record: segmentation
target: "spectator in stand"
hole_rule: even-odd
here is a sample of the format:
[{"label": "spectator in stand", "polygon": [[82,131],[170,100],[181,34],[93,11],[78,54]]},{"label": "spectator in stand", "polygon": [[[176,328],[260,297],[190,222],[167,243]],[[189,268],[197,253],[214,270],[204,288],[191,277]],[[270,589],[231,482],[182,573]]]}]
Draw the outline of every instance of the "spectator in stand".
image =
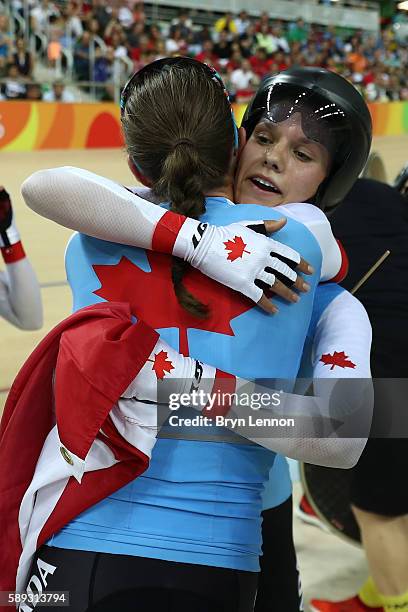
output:
[{"label": "spectator in stand", "polygon": [[17,66],[14,64],[9,64],[7,70],[7,75],[5,83],[2,86],[2,93],[7,100],[13,100],[24,99],[26,96],[26,87],[23,82],[18,72]]},{"label": "spectator in stand", "polygon": [[165,51],[168,56],[171,56],[177,54],[184,54],[187,50],[187,43],[185,38],[183,38],[181,29],[176,27],[172,31],[169,38],[166,39],[164,43],[165,45]]},{"label": "spectator in stand", "polygon": [[140,43],[140,38],[144,33],[145,28],[143,22],[134,22],[130,30],[127,35],[128,45],[131,51],[129,55],[132,55],[132,50],[138,47]]},{"label": "spectator in stand", "polygon": [[[95,53],[95,59],[93,79],[99,83],[105,83],[109,81],[112,81],[113,77],[114,63],[115,59],[114,55],[114,51],[112,47],[108,47],[104,54],[98,46]],[[98,99],[101,92],[101,98],[103,98],[107,90],[99,89],[98,87]],[[113,97],[109,97],[109,99],[113,99]]]},{"label": "spectator in stand", "polygon": [[238,43],[232,43],[231,50],[231,56],[229,61],[226,66],[226,70],[231,72],[237,69],[241,68],[242,60],[243,58]]},{"label": "spectator in stand", "polygon": [[269,29],[269,23],[270,19],[269,18],[269,14],[265,11],[261,13],[259,20],[258,19],[255,25],[256,31],[257,32],[259,32],[264,25],[267,25]]},{"label": "spectator in stand", "polygon": [[68,2],[64,13],[65,17],[65,37],[73,42],[81,37],[83,32],[83,27],[82,22],[79,15],[80,13],[80,8],[77,2]]},{"label": "spectator in stand", "polygon": [[321,66],[319,60],[321,57],[321,53],[319,53],[317,46],[315,42],[309,40],[306,48],[303,53],[307,66]]},{"label": "spectator in stand", "polygon": [[302,45],[306,43],[308,38],[308,31],[304,21],[301,17],[296,22],[289,27],[288,34],[287,38],[289,43],[293,43],[296,42],[302,44]]},{"label": "spectator in stand", "polygon": [[180,31],[180,38],[187,41],[192,33],[193,29],[193,24],[188,12],[184,9],[180,9],[180,12],[178,18],[174,19],[171,23],[169,34],[170,37],[173,37],[174,33],[176,30]]},{"label": "spectator in stand", "polygon": [[90,52],[91,34],[85,30],[82,35],[80,39],[76,43],[74,49],[74,67],[76,78],[80,81],[89,81],[90,61]]},{"label": "spectator in stand", "polygon": [[274,56],[274,61],[277,65],[277,71],[280,72],[287,69],[289,66],[289,56],[279,51],[279,52],[275,53]]},{"label": "spectator in stand", "polygon": [[264,48],[267,54],[270,55],[276,52],[279,48],[278,41],[271,33],[269,25],[263,23],[260,28],[259,32],[256,34],[257,46]]},{"label": "spectator in stand", "polygon": [[31,54],[26,48],[26,46],[24,38],[17,38],[16,43],[16,49],[12,57],[12,63],[17,67],[18,75],[26,77],[31,77],[33,68],[33,62]]},{"label": "spectator in stand", "polygon": [[25,98],[30,101],[42,101],[43,97],[41,87],[38,83],[29,83],[26,87],[26,93]]},{"label": "spectator in stand", "polygon": [[199,44],[203,45],[205,41],[213,41],[212,34],[208,25],[204,25],[201,29],[196,32],[193,32],[194,40],[198,42]]},{"label": "spectator in stand", "polygon": [[92,15],[98,22],[100,26],[100,31],[104,34],[107,27],[111,19],[111,15],[109,13],[107,9],[107,0],[93,0],[93,6]]},{"label": "spectator in stand", "polygon": [[217,43],[213,46],[213,51],[218,60],[220,64],[227,64],[230,58],[231,54],[231,43],[229,39],[229,33],[225,30],[221,30],[219,34],[219,39]]},{"label": "spectator in stand", "polygon": [[155,24],[151,24],[150,26],[149,33],[149,45],[151,50],[156,51],[159,41],[163,41],[164,40],[159,27]]},{"label": "spectator in stand", "polygon": [[399,77],[397,73],[395,73],[390,75],[388,85],[386,90],[386,94],[389,101],[400,101],[400,95],[401,85]]},{"label": "spectator in stand", "polygon": [[48,33],[49,21],[52,16],[58,17],[60,13],[58,9],[54,3],[47,0],[41,0],[41,4],[32,9],[30,15],[31,19],[32,29],[34,33]]},{"label": "spectator in stand", "polygon": [[221,35],[222,32],[226,32],[228,40],[231,40],[238,32],[236,23],[231,12],[227,12],[224,16],[220,18],[216,21],[214,26],[215,32]]},{"label": "spectator in stand", "polygon": [[241,54],[247,59],[251,57],[254,53],[257,47],[256,32],[255,24],[251,24],[246,30],[244,34],[240,36],[240,40]]},{"label": "spectator in stand", "polygon": [[244,10],[243,10],[239,13],[238,18],[235,19],[235,23],[237,28],[237,32],[238,36],[239,36],[243,35],[251,24],[248,13]]},{"label": "spectator in stand", "polygon": [[203,42],[203,47],[202,52],[197,55],[196,58],[197,60],[207,64],[214,67],[218,69],[218,65],[217,56],[214,49],[214,44],[211,40],[207,40]]},{"label": "spectator in stand", "polygon": [[[132,47],[130,51],[130,56],[134,63],[134,67],[135,71],[141,69],[138,68],[141,58],[151,51],[149,37],[145,34],[141,34],[139,37],[139,43],[137,47]],[[142,63],[144,66],[145,64],[143,61]]]},{"label": "spectator in stand", "polygon": [[61,17],[59,17],[52,15],[49,20],[48,36],[49,40],[47,48],[47,52],[48,62],[50,67],[55,68],[58,62],[61,58],[62,41],[64,34],[64,23]]},{"label": "spectator in stand", "polygon": [[111,11],[109,21],[105,28],[103,36],[104,40],[107,45],[111,45],[111,40],[113,33],[122,33],[123,29],[118,17],[118,10],[115,6]]},{"label": "spectator in stand", "polygon": [[255,55],[249,58],[250,63],[253,71],[260,79],[264,78],[267,74],[271,72],[270,69],[272,61],[267,55],[266,50],[262,47],[258,47],[255,52]]},{"label": "spectator in stand", "polygon": [[144,24],[146,20],[146,17],[144,11],[143,2],[138,2],[134,5],[133,12],[133,18],[134,22],[138,23],[142,23]]},{"label": "spectator in stand", "polygon": [[75,102],[75,97],[71,92],[66,90],[64,82],[59,80],[52,83],[52,89],[46,92],[43,96],[43,100],[47,102],[55,102],[70,103]]},{"label": "spectator in stand", "polygon": [[236,94],[236,100],[238,103],[247,101],[251,98],[259,82],[259,78],[252,70],[249,60],[243,59],[240,67],[232,71],[231,76],[231,82]]},{"label": "spectator in stand", "polygon": [[6,15],[0,15],[0,57],[8,58],[11,54],[11,38],[9,28],[9,23],[8,19]]},{"label": "spectator in stand", "polygon": [[363,74],[366,68],[368,63],[366,58],[364,54],[364,48],[362,44],[357,44],[350,53],[346,56],[346,61],[348,66],[349,66],[352,73],[356,73]]},{"label": "spectator in stand", "polygon": [[126,57],[128,56],[128,52],[126,47],[122,42],[122,36],[118,32],[114,32],[111,37],[111,48],[113,49],[114,57],[117,58],[121,58]]},{"label": "spectator in stand", "polygon": [[[89,13],[89,14],[86,21],[85,29],[91,34],[91,38],[96,35],[96,36],[100,36],[104,32],[101,32],[101,28],[99,23],[97,19],[93,17],[92,13]],[[118,29],[119,31],[119,27],[118,25]]]},{"label": "spectator in stand", "polygon": [[121,4],[123,5],[119,7],[118,14],[118,18],[120,23],[125,30],[128,30],[132,25],[134,20],[132,12],[128,6]]},{"label": "spectator in stand", "polygon": [[274,25],[271,30],[271,34],[274,39],[277,46],[279,50],[284,52],[285,53],[290,53],[290,48],[289,44],[287,40],[283,34],[283,31],[281,25]]}]

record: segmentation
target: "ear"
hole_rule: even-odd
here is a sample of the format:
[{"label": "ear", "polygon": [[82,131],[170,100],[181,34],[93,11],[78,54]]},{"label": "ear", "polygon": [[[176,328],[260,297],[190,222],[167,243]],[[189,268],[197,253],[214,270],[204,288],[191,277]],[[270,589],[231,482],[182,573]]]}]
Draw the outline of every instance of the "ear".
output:
[{"label": "ear", "polygon": [[238,131],[238,160],[247,142],[246,131],[244,127],[240,127]]},{"label": "ear", "polygon": [[147,187],[151,187],[152,186],[152,182],[148,178],[143,175],[129,155],[128,156],[128,166],[130,170],[137,180],[145,186]]}]

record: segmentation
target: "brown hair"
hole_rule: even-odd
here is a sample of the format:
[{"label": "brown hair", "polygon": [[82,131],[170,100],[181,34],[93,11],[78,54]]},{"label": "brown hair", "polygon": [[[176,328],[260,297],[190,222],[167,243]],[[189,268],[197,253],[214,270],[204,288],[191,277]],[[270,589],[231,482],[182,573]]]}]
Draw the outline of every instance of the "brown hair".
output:
[{"label": "brown hair", "polygon": [[[152,182],[152,188],[156,196],[170,203],[170,210],[197,219],[205,212],[205,193],[223,186],[229,169],[234,141],[234,129],[230,106],[223,86],[208,66],[188,58],[180,57],[157,61],[141,71],[140,79],[136,76],[135,85],[126,98],[122,116],[123,130],[128,152],[137,169]],[[174,257],[172,272],[174,289],[181,305],[194,315],[202,317],[207,315],[208,309],[186,290],[181,281],[188,265],[183,261]]]}]

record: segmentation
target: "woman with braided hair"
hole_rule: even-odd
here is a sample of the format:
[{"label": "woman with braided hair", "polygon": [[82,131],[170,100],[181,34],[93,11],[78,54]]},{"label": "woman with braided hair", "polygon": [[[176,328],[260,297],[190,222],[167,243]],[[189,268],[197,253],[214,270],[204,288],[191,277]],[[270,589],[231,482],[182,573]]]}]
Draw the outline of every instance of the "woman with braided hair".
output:
[{"label": "woman with braided hair", "polygon": [[[143,476],[83,513],[50,539],[39,551],[36,559],[60,570],[47,575],[49,589],[77,588],[76,608],[101,610],[138,603],[140,609],[163,606],[180,610],[194,605],[198,610],[251,610],[253,605],[260,540],[260,495],[275,455],[216,428],[205,431],[175,433],[170,430],[156,442],[150,468]],[[157,208],[155,221],[142,236],[140,216],[145,205],[145,217],[154,213],[148,204],[111,182],[79,170],[67,169],[37,173],[22,188],[29,205],[56,220],[101,238],[140,246],[180,257],[215,280],[238,290],[248,287],[246,271],[227,277],[223,254],[238,242],[243,226],[226,224],[244,219],[278,219],[283,209],[289,218],[281,237],[290,245],[297,245],[309,261],[318,266],[309,231],[293,219],[299,216],[322,241],[323,215],[313,205],[289,205],[278,211],[254,206],[231,206],[231,175],[224,172],[234,165],[234,155],[214,161],[206,150],[210,128],[215,127],[220,149],[233,147],[234,137],[223,91],[206,68],[196,67],[193,61],[179,58],[149,69],[132,80],[123,97],[122,111],[131,169],[161,199],[169,200],[178,209],[188,203],[191,212],[201,214],[199,222]],[[186,324],[189,353],[221,368],[249,377],[292,377],[298,370],[303,341],[293,341],[306,332],[310,316],[302,310],[311,294],[304,294],[300,301],[282,289],[281,295],[294,300],[291,305],[281,301],[278,317],[268,317],[258,309],[242,305],[236,315],[234,293],[226,301],[219,285],[198,291],[205,281],[188,269],[181,279],[190,296],[180,287],[180,275],[175,271],[177,305],[168,291],[161,299],[174,324],[160,325],[165,341],[178,347],[185,309],[196,308],[189,296],[201,301],[201,324]],[[67,251],[67,267],[76,309],[92,302],[99,287],[93,272],[119,265],[125,256],[139,269],[155,275],[164,261],[143,252],[126,250],[82,236],[74,236]],[[283,154],[309,165],[310,181],[300,199],[311,199],[322,182],[335,170],[336,147],[329,151],[318,140],[306,137],[296,113],[276,137]],[[344,466],[353,463],[361,451],[355,439],[345,452],[344,439],[309,441],[299,447],[315,462],[334,461]],[[271,168],[286,177],[270,142],[254,178],[269,191],[285,193],[280,203],[290,202],[291,187],[270,181]],[[358,312],[365,326],[355,344],[355,355],[359,350],[360,374],[367,371],[369,332],[363,311]],[[300,288],[302,283],[286,267],[274,265],[273,274]],[[214,91],[226,111],[218,123],[208,119],[207,108],[214,110]],[[210,101],[192,88],[196,73],[205,74]],[[130,287],[117,280],[115,299],[129,299],[129,291],[137,291],[136,277]],[[216,323],[227,308],[234,332],[220,333]],[[237,262],[258,246],[246,232]],[[134,303],[136,317],[143,300],[153,312],[155,305],[145,290]],[[273,284],[267,272],[254,277],[263,289]],[[278,254],[294,268],[296,255],[280,250]],[[192,125],[197,137],[181,132],[180,126]],[[169,273],[169,262],[158,279],[163,286]],[[196,151],[207,156],[204,166],[197,160]],[[353,171],[358,173],[360,160],[354,160]],[[137,130],[129,137],[128,122]],[[202,176],[207,179],[205,203]],[[200,111],[191,102],[192,91]],[[333,262],[325,262],[328,275]],[[169,145],[162,146],[167,131]],[[158,121],[150,121],[154,110]],[[284,453],[290,441],[284,439]]]}]

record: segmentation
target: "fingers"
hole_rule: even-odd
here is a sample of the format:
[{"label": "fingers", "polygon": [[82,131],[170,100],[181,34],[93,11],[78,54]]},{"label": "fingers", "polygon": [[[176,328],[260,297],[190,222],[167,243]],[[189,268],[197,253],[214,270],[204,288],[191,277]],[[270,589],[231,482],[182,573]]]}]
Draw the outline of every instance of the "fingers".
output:
[{"label": "fingers", "polygon": [[310,285],[306,282],[305,282],[301,276],[297,276],[297,278],[293,286],[293,288],[294,288],[301,292],[308,292],[310,289]]},{"label": "fingers", "polygon": [[264,221],[265,228],[267,233],[270,234],[279,231],[286,224],[287,220],[287,219],[283,217],[283,218],[280,219],[275,221],[272,220],[268,220]]},{"label": "fingers", "polygon": [[[275,294],[289,302],[293,303],[297,303],[300,299],[299,295],[283,284],[280,280],[276,279],[271,288]],[[265,311],[271,314],[276,314],[279,310],[266,296],[264,292],[261,298],[258,302],[258,305]],[[296,281],[293,287],[301,291],[305,292],[310,290],[310,286],[306,283],[305,283],[301,277],[297,277]]]},{"label": "fingers", "polygon": [[284,299],[290,302],[295,303],[299,301],[300,299],[299,295],[283,284],[280,280],[276,279],[272,287],[272,291]]},{"label": "fingers", "polygon": [[301,258],[300,262],[297,266],[296,269],[305,274],[309,274],[309,275],[314,273],[314,269],[307,261],[302,258]]},{"label": "fingers", "polygon": [[266,297],[265,293],[263,293],[261,299],[257,302],[258,306],[264,310],[266,312],[270,314],[275,314],[278,312],[278,308]]}]

